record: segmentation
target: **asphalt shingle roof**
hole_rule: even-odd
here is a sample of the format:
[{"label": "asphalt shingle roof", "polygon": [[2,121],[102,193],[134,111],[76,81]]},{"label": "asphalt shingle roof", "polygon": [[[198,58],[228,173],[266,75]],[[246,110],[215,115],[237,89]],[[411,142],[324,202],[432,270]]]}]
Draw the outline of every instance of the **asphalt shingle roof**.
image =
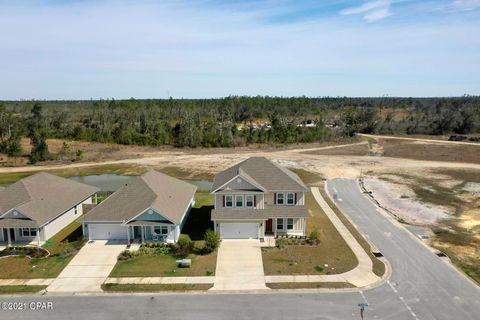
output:
[{"label": "asphalt shingle roof", "polygon": [[216,190],[238,175],[242,176],[243,173],[252,179],[258,184],[268,191],[308,191],[308,189],[297,175],[289,170],[278,165],[263,157],[252,157],[239,163],[216,175],[213,184],[211,191]]},{"label": "asphalt shingle roof", "polygon": [[[99,190],[98,188],[71,180],[46,173],[41,172],[20,180],[4,189],[0,190],[0,216],[14,209],[32,220],[35,226],[41,226],[55,218],[91,196]],[[20,218],[18,224],[24,224]],[[9,221],[9,225],[12,226],[13,221]],[[0,222],[7,219],[0,218]],[[9,220],[17,220],[10,217]]]},{"label": "asphalt shingle roof", "polygon": [[196,191],[197,187],[191,184],[153,170],[151,170],[143,175],[134,179],[130,182],[114,193],[84,216],[84,222],[125,222],[130,220],[141,213],[150,208],[174,223],[179,224]]}]

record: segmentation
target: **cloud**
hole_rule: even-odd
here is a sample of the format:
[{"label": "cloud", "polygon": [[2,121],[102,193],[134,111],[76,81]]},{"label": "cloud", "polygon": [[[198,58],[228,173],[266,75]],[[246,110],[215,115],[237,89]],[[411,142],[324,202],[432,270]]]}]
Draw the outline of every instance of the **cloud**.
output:
[{"label": "cloud", "polygon": [[453,0],[451,6],[454,9],[462,11],[470,11],[475,10],[480,8],[480,0]]},{"label": "cloud", "polygon": [[340,11],[340,15],[352,15],[363,14],[363,19],[368,22],[372,22],[380,20],[392,15],[391,9],[390,8],[391,4],[391,0],[377,0],[375,1],[370,1],[356,7],[351,7]]}]

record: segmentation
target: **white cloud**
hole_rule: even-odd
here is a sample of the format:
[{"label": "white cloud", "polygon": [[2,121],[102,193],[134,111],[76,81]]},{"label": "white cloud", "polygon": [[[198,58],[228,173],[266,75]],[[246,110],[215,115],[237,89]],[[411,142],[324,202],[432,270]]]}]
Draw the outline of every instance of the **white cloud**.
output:
[{"label": "white cloud", "polygon": [[456,0],[452,1],[452,8],[455,9],[463,11],[468,11],[475,10],[479,8],[480,8],[480,0]]},{"label": "white cloud", "polygon": [[356,7],[351,7],[340,11],[340,14],[345,15],[350,15],[363,14],[363,19],[368,22],[372,22],[380,20],[392,15],[390,8],[391,4],[391,0],[377,0],[375,1],[370,1]]}]

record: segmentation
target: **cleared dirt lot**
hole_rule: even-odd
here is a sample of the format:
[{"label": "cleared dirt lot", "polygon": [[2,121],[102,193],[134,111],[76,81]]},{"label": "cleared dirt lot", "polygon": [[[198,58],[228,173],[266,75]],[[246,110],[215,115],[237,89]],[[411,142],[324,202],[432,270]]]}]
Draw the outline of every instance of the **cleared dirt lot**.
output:
[{"label": "cleared dirt lot", "polygon": [[[400,138],[367,136],[334,146],[330,144],[316,144],[282,147],[259,146],[228,149],[184,149],[126,146],[79,143],[78,147],[85,148],[85,157],[82,161],[60,160],[34,166],[0,167],[0,181],[14,181],[33,172],[47,170],[65,176],[108,172],[138,174],[149,168],[155,168],[179,177],[210,179],[218,172],[250,156],[265,156],[283,165],[304,173],[314,172],[313,181],[340,177],[355,178],[363,176],[378,182],[369,185],[372,191],[394,210],[408,215],[402,217],[399,213],[399,219],[414,224],[425,225],[432,230],[431,244],[448,253],[454,262],[480,282],[480,234],[479,230],[480,212],[479,194],[480,170],[480,144],[453,143],[446,141],[422,139],[418,140]],[[55,140],[55,149],[64,142]],[[78,144],[70,142],[73,151]]]}]

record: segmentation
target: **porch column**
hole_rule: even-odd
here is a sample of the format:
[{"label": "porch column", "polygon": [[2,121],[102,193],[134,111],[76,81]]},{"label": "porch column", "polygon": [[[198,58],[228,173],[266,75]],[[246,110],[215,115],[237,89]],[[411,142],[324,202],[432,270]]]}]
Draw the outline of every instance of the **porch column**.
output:
[{"label": "porch column", "polygon": [[36,228],[37,232],[36,235],[37,233],[37,247],[40,247],[40,229],[38,228]]},{"label": "porch column", "polygon": [[10,232],[11,228],[6,228],[7,232],[7,240],[8,246],[11,246],[11,236]]},{"label": "porch column", "polygon": [[130,226],[127,226],[127,244],[130,244]]},{"label": "porch column", "polygon": [[141,238],[142,242],[145,242],[145,234],[144,236],[145,229],[144,231],[144,226],[139,227],[141,228]]}]

